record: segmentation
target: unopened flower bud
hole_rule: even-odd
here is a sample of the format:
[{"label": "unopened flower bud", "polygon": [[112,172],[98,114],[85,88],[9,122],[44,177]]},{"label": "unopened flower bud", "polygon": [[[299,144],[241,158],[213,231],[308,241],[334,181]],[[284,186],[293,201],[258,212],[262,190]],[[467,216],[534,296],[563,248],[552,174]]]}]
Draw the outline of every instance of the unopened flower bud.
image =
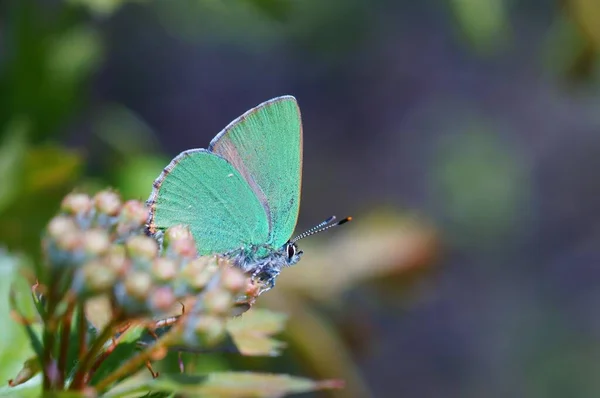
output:
[{"label": "unopened flower bud", "polygon": [[150,293],[149,302],[152,309],[157,310],[161,312],[165,312],[171,310],[176,302],[177,299],[171,288],[166,286],[157,288]]},{"label": "unopened flower bud", "polygon": [[195,242],[193,239],[180,239],[173,241],[169,244],[169,248],[172,252],[174,254],[179,257],[188,258],[194,258],[197,254]]},{"label": "unopened flower bud", "polygon": [[156,257],[158,253],[158,246],[157,242],[153,239],[146,236],[138,235],[132,237],[127,240],[126,244],[127,250],[130,256],[135,257],[139,257],[147,259],[152,259]]},{"label": "unopened flower bud", "polygon": [[57,239],[67,234],[72,234],[78,232],[78,228],[73,219],[67,216],[57,216],[52,219],[48,225],[47,229],[49,234],[51,238]]},{"label": "unopened flower bud", "polygon": [[124,282],[125,290],[127,294],[136,299],[140,300],[144,300],[149,294],[151,290],[152,286],[152,280],[151,276],[147,273],[139,271],[133,271],[126,275]]},{"label": "unopened flower bud", "polygon": [[64,251],[70,252],[74,252],[82,248],[82,235],[78,232],[68,232],[56,238],[56,244],[58,248]]},{"label": "unopened flower bud", "polygon": [[83,272],[83,279],[86,290],[96,293],[100,293],[109,290],[114,284],[116,280],[116,273],[111,269],[107,267],[99,260],[94,260],[87,263],[81,268],[81,272]]},{"label": "unopened flower bud", "polygon": [[249,278],[239,269],[231,266],[222,270],[221,281],[223,287],[234,293],[240,292],[246,287],[247,281]]},{"label": "unopened flower bud", "polygon": [[222,289],[215,289],[206,293],[204,297],[204,303],[205,307],[209,312],[221,315],[225,315],[230,312],[231,307],[233,303],[233,298],[230,292],[226,290]]},{"label": "unopened flower bud", "polygon": [[148,216],[148,210],[146,206],[141,202],[136,200],[129,200],[124,204],[120,214],[120,222],[134,226],[142,227],[146,223]]},{"label": "unopened flower bud", "polygon": [[162,257],[158,257],[153,261],[152,268],[152,273],[155,279],[162,281],[169,281],[174,279],[177,274],[178,269],[177,264],[174,260],[168,258]]},{"label": "unopened flower bud", "polygon": [[202,256],[185,264],[180,274],[182,278],[191,288],[199,290],[206,286],[209,281],[216,272],[217,270],[213,268],[211,269],[208,265],[210,261],[210,257]]},{"label": "unopened flower bud", "polygon": [[94,198],[94,202],[96,207],[99,212],[111,216],[116,216],[121,209],[121,198],[116,192],[105,190],[97,193]]},{"label": "unopened flower bud", "polygon": [[126,270],[129,262],[126,256],[126,251],[124,245],[117,245],[113,244],[105,256],[104,259],[106,266],[114,270],[119,275],[123,274]]},{"label": "unopened flower bud", "polygon": [[110,245],[110,240],[108,234],[105,230],[99,229],[91,229],[93,230],[88,230],[83,233],[83,245],[85,250],[87,254],[91,255],[96,256],[100,255],[104,253],[109,249]]},{"label": "unopened flower bud", "polygon": [[183,225],[176,225],[167,229],[165,233],[165,241],[168,245],[174,241],[181,240],[194,239],[188,227]]},{"label": "unopened flower bud", "polygon": [[61,210],[70,214],[76,215],[77,214],[83,214],[87,213],[92,209],[93,203],[91,198],[87,194],[79,193],[69,193],[62,201],[61,206]]}]

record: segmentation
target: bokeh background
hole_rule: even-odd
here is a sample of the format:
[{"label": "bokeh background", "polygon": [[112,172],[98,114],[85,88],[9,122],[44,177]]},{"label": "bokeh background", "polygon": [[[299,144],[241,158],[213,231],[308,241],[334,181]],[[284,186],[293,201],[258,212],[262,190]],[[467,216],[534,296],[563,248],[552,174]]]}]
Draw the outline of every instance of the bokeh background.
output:
[{"label": "bokeh background", "polygon": [[301,242],[306,255],[298,266],[283,272],[276,289],[261,297],[260,305],[287,312],[290,316],[283,340],[289,344],[283,358],[238,358],[220,355],[191,359],[197,368],[265,370],[347,380],[347,389],[324,397],[598,397],[600,393],[600,187],[596,181],[600,164],[600,3],[596,0],[434,0],[413,1],[379,0],[3,0],[0,5],[0,241],[11,250],[37,257],[41,230],[58,207],[61,196],[75,188],[91,192],[112,185],[128,198],[147,199],[152,181],[173,156],[187,148],[202,147],[232,119],[266,99],[285,94],[295,94],[303,111],[305,152],[300,231],[332,214],[354,216],[354,223]]}]

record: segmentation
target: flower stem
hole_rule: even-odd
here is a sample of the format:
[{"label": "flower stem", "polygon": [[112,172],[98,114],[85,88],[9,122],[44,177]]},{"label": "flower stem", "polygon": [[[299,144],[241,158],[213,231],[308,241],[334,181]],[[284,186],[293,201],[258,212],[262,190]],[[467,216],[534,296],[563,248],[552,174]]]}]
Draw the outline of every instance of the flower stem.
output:
[{"label": "flower stem", "polygon": [[71,328],[74,310],[75,310],[76,302],[75,300],[71,300],[68,305],[67,309],[63,317],[61,328],[60,347],[58,363],[59,379],[58,381],[59,385],[64,386],[66,374],[67,361],[70,342]]},{"label": "flower stem", "polygon": [[48,391],[53,387],[55,380],[51,379],[50,370],[53,365],[52,361],[55,339],[55,330],[56,326],[55,321],[53,318],[56,304],[54,290],[51,286],[48,292],[48,306],[45,319],[44,320],[43,345],[44,349],[42,361],[43,379],[43,390]]},{"label": "flower stem", "polygon": [[83,357],[79,357],[80,361],[71,386],[70,390],[78,390],[83,388],[86,381],[86,376],[96,357],[100,352],[106,343],[114,334],[114,330],[116,323],[114,320],[106,325],[101,334],[97,337],[87,353],[80,351],[80,354],[85,353]]}]

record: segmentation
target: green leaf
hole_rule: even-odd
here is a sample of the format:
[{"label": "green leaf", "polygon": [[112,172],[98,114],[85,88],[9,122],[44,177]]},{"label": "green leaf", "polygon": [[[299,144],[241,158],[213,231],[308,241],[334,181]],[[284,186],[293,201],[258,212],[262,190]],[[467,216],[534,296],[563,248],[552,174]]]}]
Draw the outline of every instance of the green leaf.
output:
[{"label": "green leaf", "polygon": [[37,313],[33,304],[29,287],[18,275],[19,262],[17,258],[10,256],[5,252],[0,249],[0,321],[3,325],[0,335],[0,380],[7,380],[13,378],[19,371],[25,361],[33,355],[33,353],[29,339],[22,326],[11,316],[10,299],[10,291],[12,286],[14,290],[12,295],[17,302],[20,311],[24,317],[32,317]]},{"label": "green leaf", "polygon": [[99,16],[104,17],[108,17],[115,12],[126,3],[136,1],[140,2],[145,0],[66,0],[72,4],[81,5],[87,7],[91,12]]},{"label": "green leaf", "polygon": [[82,159],[78,152],[50,145],[27,149],[23,163],[20,168],[18,189],[11,201],[3,206],[0,221],[0,241],[11,248],[26,251],[31,258],[38,258],[40,250],[40,235],[50,218],[54,216],[64,195],[72,190],[75,180],[78,176],[81,169]]},{"label": "green leaf", "polygon": [[240,372],[222,372],[196,376],[176,374],[161,374],[157,379],[141,382],[137,385],[129,386],[127,390],[116,388],[106,394],[105,397],[130,397],[134,393],[155,391],[174,392],[181,394],[195,396],[201,396],[205,398],[217,397],[222,398],[240,398],[251,397],[255,398],[268,397],[281,397],[288,395],[326,389],[337,389],[343,387],[343,382],[336,380],[315,381],[304,378],[287,375],[282,375],[262,373]]},{"label": "green leaf", "polygon": [[231,336],[235,344],[242,355],[251,356],[275,356],[280,355],[281,350],[286,344],[270,337],[273,335],[281,332],[284,330],[287,317],[285,314],[277,313],[268,310],[260,309],[255,309],[246,313],[242,316],[237,318],[230,319],[227,324],[227,330]]},{"label": "green leaf", "polygon": [[17,195],[22,182],[20,177],[22,172],[26,149],[26,137],[29,129],[29,125],[26,120],[13,120],[6,128],[3,132],[4,139],[0,146],[0,178],[3,187],[0,191],[0,213],[14,200]]}]

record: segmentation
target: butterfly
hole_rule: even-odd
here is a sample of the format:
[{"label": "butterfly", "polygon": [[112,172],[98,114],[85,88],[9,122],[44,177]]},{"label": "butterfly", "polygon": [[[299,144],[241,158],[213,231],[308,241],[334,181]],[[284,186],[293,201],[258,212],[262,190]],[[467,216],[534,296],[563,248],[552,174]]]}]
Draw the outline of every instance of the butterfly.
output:
[{"label": "butterfly", "polygon": [[262,103],[234,120],[215,136],[207,148],[186,150],[174,158],[153,183],[153,189],[147,203],[150,208],[148,227],[151,234],[159,234],[169,227],[180,224],[187,225],[195,239],[198,253],[202,255],[218,254],[231,258],[234,264],[272,288],[283,267],[297,264],[303,253],[296,244],[298,240],[349,221],[349,217],[335,223],[335,215],[291,240],[299,214],[302,172],[303,136],[300,110],[294,96],[281,96]]}]

